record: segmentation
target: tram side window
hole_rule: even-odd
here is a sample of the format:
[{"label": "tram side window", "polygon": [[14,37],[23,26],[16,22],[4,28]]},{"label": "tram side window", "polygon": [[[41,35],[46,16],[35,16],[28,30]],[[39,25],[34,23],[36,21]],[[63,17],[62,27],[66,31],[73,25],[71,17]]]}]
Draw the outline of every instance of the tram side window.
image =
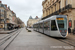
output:
[{"label": "tram side window", "polygon": [[41,24],[39,24],[39,28],[41,28]]},{"label": "tram side window", "polygon": [[37,25],[36,23],[36,27],[37,29]]},{"label": "tram side window", "polygon": [[37,28],[37,24],[36,23],[35,28]]},{"label": "tram side window", "polygon": [[37,25],[36,23],[36,27],[37,29]]},{"label": "tram side window", "polygon": [[43,27],[43,23],[40,23],[40,29],[44,28]]},{"label": "tram side window", "polygon": [[44,22],[44,28],[45,30],[49,30],[50,28],[50,24],[49,26],[50,22],[49,21],[45,21],[47,22]]},{"label": "tram side window", "polygon": [[57,30],[57,28],[55,20],[51,20],[51,29],[52,31]]}]

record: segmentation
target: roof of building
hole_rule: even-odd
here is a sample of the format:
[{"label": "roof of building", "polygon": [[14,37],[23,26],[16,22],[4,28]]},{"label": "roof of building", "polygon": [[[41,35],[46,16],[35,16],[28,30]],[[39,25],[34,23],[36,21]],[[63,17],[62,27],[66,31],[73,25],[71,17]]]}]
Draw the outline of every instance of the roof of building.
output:
[{"label": "roof of building", "polygon": [[38,16],[36,16],[35,19],[38,19]]},{"label": "roof of building", "polygon": [[33,19],[31,15],[29,18],[29,19]]}]

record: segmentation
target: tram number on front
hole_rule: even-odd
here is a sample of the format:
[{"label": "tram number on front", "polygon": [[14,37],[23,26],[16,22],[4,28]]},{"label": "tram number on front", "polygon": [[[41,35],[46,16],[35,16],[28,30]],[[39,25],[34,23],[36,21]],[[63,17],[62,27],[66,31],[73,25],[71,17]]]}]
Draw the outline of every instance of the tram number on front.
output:
[{"label": "tram number on front", "polygon": [[55,18],[58,20],[64,20],[64,18]]}]

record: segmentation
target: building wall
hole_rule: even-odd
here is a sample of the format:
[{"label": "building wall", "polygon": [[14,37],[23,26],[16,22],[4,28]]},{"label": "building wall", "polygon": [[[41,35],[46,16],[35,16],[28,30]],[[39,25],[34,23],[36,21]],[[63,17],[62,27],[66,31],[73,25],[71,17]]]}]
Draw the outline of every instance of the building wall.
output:
[{"label": "building wall", "polygon": [[47,17],[54,15],[67,15],[68,21],[68,26],[69,24],[70,19],[72,22],[72,27],[70,27],[72,31],[75,27],[75,1],[73,0],[45,0],[42,2],[43,10],[43,17],[41,17],[45,19]]},{"label": "building wall", "polygon": [[[56,0],[46,0],[48,1],[43,1],[42,6],[43,4],[43,17],[45,17],[50,14],[55,13],[53,12],[57,11],[62,8],[69,4],[72,5],[72,8],[75,8],[74,4],[75,6],[75,0],[73,3],[73,0],[59,0],[58,1]],[[65,1],[66,1],[66,5],[65,2]]]},{"label": "building wall", "polygon": [[8,23],[12,23],[12,13],[9,9],[7,12],[7,18],[8,18],[6,22]]},{"label": "building wall", "polygon": [[19,18],[17,18],[17,25],[21,27],[25,27],[22,25],[25,25],[23,21]]},{"label": "building wall", "polygon": [[23,24],[23,21],[21,19],[17,18],[15,13],[12,11],[11,10],[9,6],[7,8],[7,4],[3,4],[1,0],[0,3],[0,30],[1,28],[7,30],[10,28],[8,27],[14,27],[22,24],[23,26],[22,22]]},{"label": "building wall", "polygon": [[72,27],[70,27],[72,31],[73,31],[73,30],[75,27],[75,9],[71,10],[73,11],[63,13],[63,15],[67,15],[68,22],[68,26],[69,26],[69,22],[71,19],[72,23]]},{"label": "building wall", "polygon": [[0,28],[3,29],[5,28],[5,25],[4,24],[6,20],[3,19],[6,19],[6,11],[7,11],[4,7],[0,7]]},{"label": "building wall", "polygon": [[32,27],[34,23],[38,22],[40,19],[29,19],[27,22],[27,26],[30,27]]}]

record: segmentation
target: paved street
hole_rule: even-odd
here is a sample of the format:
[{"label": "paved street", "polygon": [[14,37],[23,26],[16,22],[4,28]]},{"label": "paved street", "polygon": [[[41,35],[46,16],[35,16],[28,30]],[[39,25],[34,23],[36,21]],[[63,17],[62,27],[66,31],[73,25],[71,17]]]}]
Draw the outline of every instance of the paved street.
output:
[{"label": "paved street", "polygon": [[0,34],[0,40],[1,40],[5,37],[9,35],[10,34]]},{"label": "paved street", "polygon": [[14,40],[6,49],[7,50],[75,50],[75,48],[74,47],[69,45],[69,44],[64,43],[58,40],[47,36],[40,33],[36,32],[32,30],[32,32],[28,32],[27,29],[26,31],[24,27],[21,32],[19,34]]}]

